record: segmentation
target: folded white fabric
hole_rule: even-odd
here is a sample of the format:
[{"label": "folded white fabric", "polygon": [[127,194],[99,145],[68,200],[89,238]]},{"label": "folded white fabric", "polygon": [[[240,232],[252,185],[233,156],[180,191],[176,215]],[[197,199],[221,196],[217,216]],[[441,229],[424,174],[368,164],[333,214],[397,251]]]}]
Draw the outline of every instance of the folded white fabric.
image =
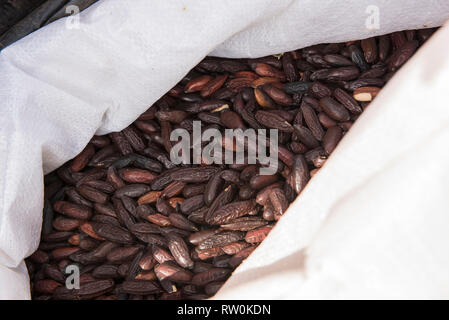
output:
[{"label": "folded white fabric", "polygon": [[[29,298],[28,286],[22,260],[36,249],[39,241],[43,199],[43,174],[52,171],[81,151],[94,133],[102,134],[123,129],[169,89],[207,54],[232,57],[253,57],[277,53],[317,43],[351,40],[404,29],[440,25],[449,15],[449,3],[444,0],[424,4],[420,1],[348,1],[344,2],[296,0],[213,1],[137,0],[130,2],[115,0],[102,0],[80,14],[80,28],[75,28],[64,19],[55,22],[0,52],[0,194],[0,260],[1,298]],[[368,32],[366,22],[373,14],[379,18],[379,28]],[[21,280],[4,275],[21,273]],[[269,252],[266,259],[272,259],[275,252]],[[366,130],[372,123],[366,119]],[[302,229],[309,230],[306,225],[297,226]],[[379,11],[366,10],[375,6]],[[339,190],[333,190],[335,200]],[[339,179],[329,176],[330,181]]]}]

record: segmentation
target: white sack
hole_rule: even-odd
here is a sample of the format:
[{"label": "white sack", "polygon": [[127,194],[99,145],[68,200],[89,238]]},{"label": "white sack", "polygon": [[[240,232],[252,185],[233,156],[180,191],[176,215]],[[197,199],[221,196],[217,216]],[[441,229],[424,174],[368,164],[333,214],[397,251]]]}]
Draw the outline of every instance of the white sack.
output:
[{"label": "white sack", "polygon": [[[385,1],[312,1],[302,0],[217,1],[135,0],[131,2],[116,0],[103,0],[81,13],[80,29],[66,28],[66,22],[73,17],[60,20],[36,32],[4,50],[0,54],[0,209],[0,266],[0,298],[29,298],[28,286],[22,260],[36,249],[39,241],[43,201],[43,174],[50,172],[80,152],[94,133],[102,134],[123,129],[175,84],[207,54],[232,57],[253,57],[277,53],[323,42],[336,42],[363,38],[394,31],[440,25],[449,15],[449,3],[444,0],[423,3],[417,0]],[[363,174],[360,181],[383,166],[359,166],[351,181],[338,158],[354,148],[347,136],[327,166],[311,183],[295,206],[316,207],[316,211],[291,211],[246,265],[250,268],[260,264],[260,256],[265,255],[264,261],[271,262],[278,260],[280,252],[262,249],[276,245],[275,235],[282,229],[298,228],[305,237],[302,241],[293,243],[292,252],[305,245],[319,227],[330,207],[330,203],[346,193],[345,189],[326,188],[327,200],[323,202],[312,190],[318,186],[341,183],[340,175],[357,186],[357,171]],[[379,124],[377,112],[372,110],[360,119],[365,124],[356,126],[366,138],[358,144],[374,145],[381,133],[372,131],[371,116],[375,125]],[[365,8],[374,5],[379,6],[380,29],[368,32],[365,23],[369,16]],[[316,259],[328,250],[325,240],[318,241],[309,254]],[[345,215],[349,215],[360,200],[346,204]],[[292,225],[287,222],[290,217],[301,220],[301,224]],[[222,297],[229,291],[232,297],[238,297],[237,293],[224,289]],[[388,150],[393,146],[391,142],[380,146]],[[382,160],[383,151],[379,146],[377,156]],[[254,291],[247,298],[255,298],[259,293]],[[394,114],[385,120],[395,123]],[[403,121],[413,129],[412,120]],[[425,128],[433,128],[433,123],[427,123]],[[237,273],[242,274],[245,270],[243,265]],[[281,297],[274,290],[272,297]],[[401,102],[393,108],[404,107]],[[425,199],[435,195],[433,190]],[[384,95],[381,101],[390,101]],[[422,59],[430,63],[435,60]],[[338,171],[331,169],[339,165]],[[394,127],[400,130],[404,125]],[[404,117],[413,116],[408,112]],[[306,216],[321,218],[316,220]]]},{"label": "white sack", "polygon": [[217,295],[218,299],[449,299],[449,55],[449,26],[437,33],[394,77],[357,121],[322,168],[265,240],[237,270]]}]

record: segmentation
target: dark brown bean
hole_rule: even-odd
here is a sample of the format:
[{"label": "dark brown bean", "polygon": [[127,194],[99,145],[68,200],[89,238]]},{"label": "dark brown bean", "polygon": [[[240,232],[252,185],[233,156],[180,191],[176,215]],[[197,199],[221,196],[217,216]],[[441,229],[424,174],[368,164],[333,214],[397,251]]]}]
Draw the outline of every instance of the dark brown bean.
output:
[{"label": "dark brown bean", "polygon": [[299,77],[299,75],[293,58],[292,53],[288,52],[282,56],[282,66],[288,82],[293,82],[298,81]]},{"label": "dark brown bean", "polygon": [[229,264],[231,267],[235,268],[245,259],[254,251],[256,247],[255,246],[251,246],[244,249],[237,253],[230,259]]},{"label": "dark brown bean", "polygon": [[298,194],[302,191],[309,180],[310,179],[310,175],[308,167],[305,159],[303,155],[296,155],[295,158],[294,165],[293,165],[289,182],[291,186],[296,192]]},{"label": "dark brown bean", "polygon": [[258,217],[240,217],[242,218],[235,219],[233,222],[219,226],[224,230],[241,231],[247,231],[266,225],[267,223],[266,221]]},{"label": "dark brown bean", "polygon": [[118,271],[118,267],[117,265],[109,264],[104,264],[97,267],[92,271],[92,275],[97,279],[114,279],[119,277]]},{"label": "dark brown bean", "polygon": [[62,214],[76,219],[85,220],[89,219],[92,215],[92,212],[90,208],[85,206],[79,205],[64,201],[58,201],[53,205],[53,209],[57,212]]},{"label": "dark brown bean", "polygon": [[219,225],[227,223],[237,218],[247,214],[255,208],[256,202],[253,200],[247,200],[245,201],[240,201],[231,203],[223,206],[219,208],[212,213],[210,217],[206,217],[206,222],[212,225]]},{"label": "dark brown bean", "polygon": [[151,189],[148,185],[142,184],[130,184],[122,187],[116,190],[114,196],[119,198],[124,195],[130,197],[139,197],[146,193],[150,191]]},{"label": "dark brown bean", "polygon": [[269,196],[270,201],[273,206],[274,209],[276,214],[280,215],[284,214],[288,207],[289,203],[283,191],[279,188],[273,188],[270,193]]},{"label": "dark brown bean", "polygon": [[188,198],[196,195],[201,194],[204,192],[206,185],[207,184],[187,184],[184,188],[182,193],[185,198]]},{"label": "dark brown bean", "polygon": [[324,69],[318,70],[311,74],[310,80],[314,81],[323,80],[332,82],[335,81],[345,81],[352,80],[356,79],[359,75],[359,69],[354,66],[349,66],[347,67],[343,67],[332,69]]},{"label": "dark brown bean", "polygon": [[140,184],[141,183],[149,184],[155,179],[157,175],[149,171],[141,169],[131,168],[123,168],[119,170],[119,174],[122,179],[127,182],[132,183]]},{"label": "dark brown bean", "polygon": [[310,90],[311,94],[317,98],[323,98],[331,95],[332,92],[331,91],[328,87],[323,84],[319,82],[313,82],[310,87]]},{"label": "dark brown bean", "polygon": [[297,124],[293,126],[298,137],[301,143],[302,143],[309,148],[313,148],[319,145],[318,141],[309,129],[301,125]]},{"label": "dark brown bean", "polygon": [[405,43],[394,52],[390,58],[388,66],[389,71],[395,71],[403,65],[414,53],[417,49],[419,44],[417,40],[413,40]]},{"label": "dark brown bean", "polygon": [[254,95],[257,102],[261,107],[271,109],[275,108],[276,104],[275,103],[265,91],[261,90],[263,89],[258,87],[254,89]]},{"label": "dark brown bean", "polygon": [[123,282],[121,289],[124,293],[135,294],[140,294],[145,295],[159,293],[162,291],[158,285],[154,282],[153,281],[135,280],[128,280]]},{"label": "dark brown bean", "polygon": [[125,155],[129,154],[133,152],[132,146],[131,145],[126,138],[123,133],[119,132],[114,132],[109,135],[114,144],[118,147],[117,148],[121,153],[121,154]]},{"label": "dark brown bean", "polygon": [[117,264],[125,262],[130,260],[142,249],[138,246],[130,246],[128,247],[121,247],[112,249],[107,255],[107,260],[112,263]]},{"label": "dark brown bean", "polygon": [[88,144],[81,153],[74,158],[72,163],[70,167],[74,172],[78,172],[85,168],[95,153],[95,149],[93,145],[92,144]]},{"label": "dark brown bean", "polygon": [[113,242],[124,244],[130,244],[134,241],[131,233],[124,229],[120,227],[114,226],[109,224],[97,223],[92,223],[93,230],[100,236]]},{"label": "dark brown bean", "polygon": [[245,236],[245,241],[252,244],[255,243],[259,243],[263,241],[272,229],[271,226],[265,226],[260,228],[252,230],[247,232]]},{"label": "dark brown bean", "polygon": [[242,241],[238,241],[238,242],[231,243],[226,245],[220,248],[227,254],[230,255],[234,255],[241,251],[242,250],[248,247],[250,245],[246,242]]},{"label": "dark brown bean", "polygon": [[56,230],[61,231],[70,231],[74,230],[80,226],[82,220],[67,218],[60,216],[61,217],[56,217],[53,221],[53,226]]},{"label": "dark brown bean", "polygon": [[379,46],[378,44],[379,51],[378,56],[379,54],[379,59],[384,62],[387,58],[390,52],[391,43],[388,35],[384,35],[379,37]]},{"label": "dark brown bean", "polygon": [[189,183],[199,183],[208,181],[219,169],[215,167],[198,167],[196,168],[189,168],[181,169],[171,173],[171,177],[173,180],[186,182]]},{"label": "dark brown bean", "polygon": [[306,103],[302,103],[301,107],[301,111],[303,115],[305,121],[308,127],[315,138],[319,141],[321,141],[324,135],[324,131],[315,112],[312,107],[311,107]]},{"label": "dark brown bean", "polygon": [[342,137],[342,131],[340,127],[338,126],[333,126],[328,129],[323,140],[323,147],[327,155],[330,155],[335,148]]},{"label": "dark brown bean", "polygon": [[190,269],[193,267],[194,263],[191,258],[190,255],[188,248],[186,244],[182,238],[173,234],[169,234],[171,235],[168,235],[168,246],[170,250],[171,253],[176,261],[181,267]]},{"label": "dark brown bean", "polygon": [[228,276],[229,272],[229,270],[221,268],[212,268],[210,269],[200,273],[195,274],[192,279],[192,282],[194,285],[203,286],[211,282],[222,280]]},{"label": "dark brown bean", "polygon": [[175,181],[170,184],[161,192],[160,196],[164,198],[171,198],[178,195],[182,193],[186,185],[186,183],[179,181]]},{"label": "dark brown bean", "polygon": [[[223,184],[223,180],[221,176],[222,172],[220,171],[215,174],[209,181],[206,186],[204,192],[204,203],[208,206],[210,206],[217,196]],[[200,198],[201,195],[196,196]],[[199,208],[200,207],[193,209],[195,210]]]},{"label": "dark brown bean", "polygon": [[236,129],[241,129],[245,131],[246,127],[244,124],[242,119],[236,112],[228,110],[225,110],[220,113],[220,120],[223,125],[227,128]]},{"label": "dark brown bean", "polygon": [[239,196],[241,200],[248,200],[252,198],[253,198],[256,193],[256,189],[255,191],[250,185],[243,185],[245,186],[241,186],[239,190]]},{"label": "dark brown bean", "polygon": [[333,93],[334,97],[347,109],[352,113],[358,114],[362,112],[361,108],[355,99],[345,91],[339,88],[336,88]]},{"label": "dark brown bean", "polygon": [[275,182],[279,179],[278,175],[265,175],[257,174],[250,179],[250,186],[255,190],[259,190]]},{"label": "dark brown bean", "polygon": [[328,54],[323,56],[323,59],[330,64],[336,66],[340,67],[347,66],[352,66],[353,64],[353,62],[345,57],[341,55],[337,54]]},{"label": "dark brown bean", "polygon": [[159,121],[167,121],[178,124],[180,123],[187,118],[189,114],[187,112],[180,110],[167,110],[165,111],[160,111],[156,112],[156,117],[157,117]]},{"label": "dark brown bean", "polygon": [[235,231],[224,231],[210,236],[199,243],[197,247],[198,249],[203,250],[209,249],[217,247],[221,247],[230,243],[232,243],[243,239],[244,238],[244,234],[243,232]]},{"label": "dark brown bean", "polygon": [[145,144],[142,138],[140,132],[132,125],[122,130],[122,133],[134,150],[141,152],[145,149]]},{"label": "dark brown bean", "polygon": [[168,216],[168,217],[172,225],[183,230],[192,231],[190,232],[198,231],[198,228],[190,221],[182,215],[177,213],[173,213]]},{"label": "dark brown bean", "polygon": [[268,64],[262,63],[256,63],[251,65],[251,68],[259,75],[263,77],[271,77],[278,78],[281,80],[285,80],[285,78],[286,78],[284,73]]},{"label": "dark brown bean", "polygon": [[227,79],[228,75],[218,75],[218,76],[211,80],[206,83],[202,88],[201,93],[200,93],[202,97],[207,97],[213,94],[222,87]]},{"label": "dark brown bean", "polygon": [[265,111],[258,110],[255,115],[255,119],[261,124],[269,128],[276,129],[280,131],[288,132],[292,132],[293,130],[291,124],[284,120],[281,116]]},{"label": "dark brown bean", "polygon": [[368,70],[370,66],[369,65],[366,61],[363,53],[358,46],[357,46],[353,44],[348,47],[348,48],[351,55],[351,58],[354,63],[363,71],[364,71]]},{"label": "dark brown bean", "polygon": [[204,205],[204,196],[202,195],[198,195],[190,198],[188,198],[184,201],[183,202],[180,207],[182,213],[187,214],[188,214],[200,208]]},{"label": "dark brown bean", "polygon": [[363,51],[366,62],[371,64],[375,62],[377,59],[378,54],[377,47],[376,39],[372,37],[368,38],[361,41],[361,47]]},{"label": "dark brown bean", "polygon": [[264,206],[269,197],[270,192],[271,194],[272,189],[281,187],[282,185],[282,183],[280,182],[276,182],[266,187],[257,193],[256,198],[256,202],[261,205]]},{"label": "dark brown bean", "polygon": [[292,98],[286,93],[282,90],[273,85],[270,84],[266,84],[262,86],[263,91],[276,103],[279,105],[284,106],[288,106],[292,104],[293,102]]},{"label": "dark brown bean", "polygon": [[159,227],[155,225],[144,222],[139,222],[141,223],[136,223],[132,225],[129,229],[132,233],[161,233],[161,231]]},{"label": "dark brown bean", "polygon": [[109,196],[103,192],[100,191],[94,188],[90,187],[86,185],[83,185],[79,187],[78,186],[77,190],[81,196],[93,202],[104,204],[109,200]]},{"label": "dark brown bean", "polygon": [[167,279],[175,282],[184,283],[188,283],[192,280],[193,274],[189,271],[182,268],[170,261],[168,261],[158,265],[153,269],[157,277],[160,281]]},{"label": "dark brown bean", "polygon": [[347,121],[351,118],[347,110],[339,103],[333,99],[329,97],[325,97],[321,99],[320,100],[320,105],[325,113],[333,119],[339,121]]}]

